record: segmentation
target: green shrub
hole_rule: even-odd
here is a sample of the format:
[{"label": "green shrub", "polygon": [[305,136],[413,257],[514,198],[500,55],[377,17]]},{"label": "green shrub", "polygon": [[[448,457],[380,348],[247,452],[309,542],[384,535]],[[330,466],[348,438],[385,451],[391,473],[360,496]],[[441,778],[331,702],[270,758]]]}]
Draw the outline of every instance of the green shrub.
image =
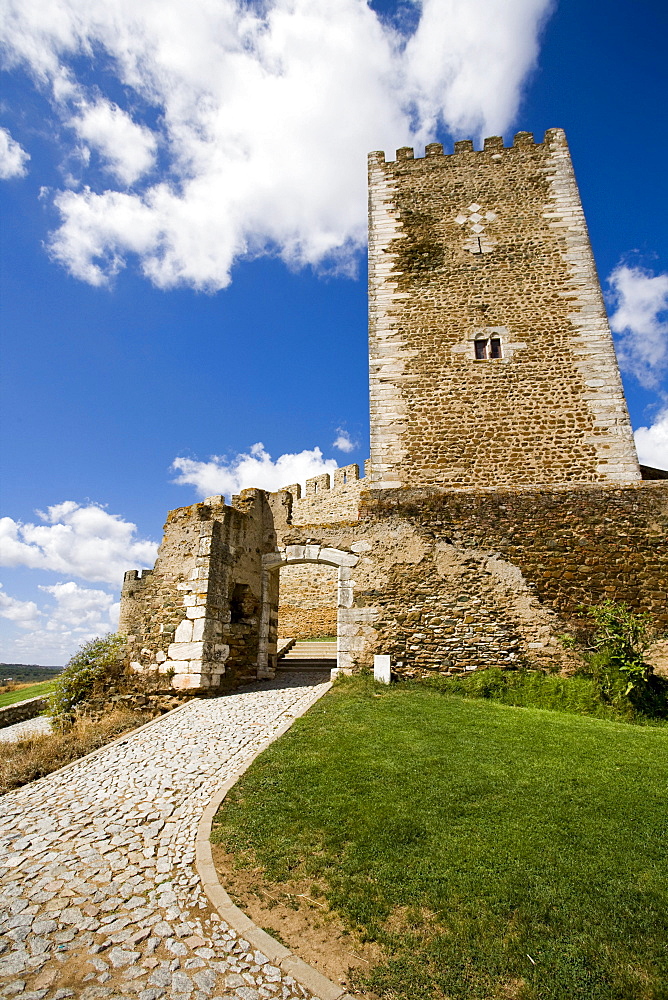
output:
[{"label": "green shrub", "polygon": [[622,709],[626,706],[645,715],[668,717],[668,682],[654,675],[652,666],[644,661],[645,654],[653,638],[649,615],[632,611],[626,604],[608,599],[597,606],[589,608],[588,614],[596,626],[590,641],[590,654],[587,665],[582,672],[591,677],[597,687],[602,701]]},{"label": "green shrub", "polygon": [[47,712],[57,723],[73,722],[78,710],[90,696],[96,684],[106,674],[120,670],[122,657],[125,645],[125,638],[117,634],[112,634],[84,643],[70,660],[55,682],[55,688],[50,696]]}]

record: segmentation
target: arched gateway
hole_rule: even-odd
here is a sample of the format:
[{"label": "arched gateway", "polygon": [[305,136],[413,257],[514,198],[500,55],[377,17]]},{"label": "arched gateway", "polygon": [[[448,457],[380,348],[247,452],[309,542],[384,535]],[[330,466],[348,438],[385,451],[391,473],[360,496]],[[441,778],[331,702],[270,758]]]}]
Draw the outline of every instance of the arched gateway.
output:
[{"label": "arched gateway", "polygon": [[276,667],[279,579],[279,571],[284,566],[303,563],[323,564],[338,567],[337,598],[337,670],[349,670],[353,664],[353,643],[356,629],[352,620],[353,590],[352,570],[359,561],[359,556],[350,551],[322,546],[316,543],[286,545],[262,556],[262,599],[258,656],[258,677],[272,677]]}]

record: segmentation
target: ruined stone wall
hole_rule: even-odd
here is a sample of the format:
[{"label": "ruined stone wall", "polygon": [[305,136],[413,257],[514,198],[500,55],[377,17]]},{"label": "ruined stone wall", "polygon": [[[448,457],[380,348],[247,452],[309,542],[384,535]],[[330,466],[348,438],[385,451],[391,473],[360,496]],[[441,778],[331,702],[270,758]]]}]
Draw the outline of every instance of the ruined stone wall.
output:
[{"label": "ruined stone wall", "polygon": [[279,535],[279,544],[295,547],[306,542],[351,551],[360,557],[350,576],[351,607],[344,628],[357,665],[371,665],[374,653],[390,653],[393,671],[406,677],[435,670],[448,673],[494,665],[509,666],[520,663],[547,668],[565,668],[574,660],[557,639],[581,620],[587,607],[609,597],[629,603],[635,609],[649,611],[657,627],[668,627],[668,485],[659,481],[620,486],[546,487],[538,489],[441,491],[424,489],[368,491],[362,495],[360,522],[325,525],[287,526]]},{"label": "ruined stone wall", "polygon": [[280,570],[279,585],[278,629],[280,639],[293,638],[300,639],[318,637],[326,635],[336,635],[337,623],[337,572],[336,567],[304,563],[285,566]]},{"label": "ruined stone wall", "polygon": [[371,667],[374,653],[390,653],[393,672],[407,677],[430,671],[449,673],[493,665],[510,666],[526,661],[541,666],[564,666],[563,651],[553,637],[564,628],[552,611],[542,607],[516,567],[472,549],[436,539],[411,520],[381,508],[357,524],[346,524],[289,528],[278,539],[288,552],[306,548],[305,537],[311,538],[311,547],[326,546],[353,553],[357,560],[349,578],[349,606],[339,626],[338,642],[345,641],[354,665]]},{"label": "ruined stone wall", "polygon": [[446,156],[438,143],[427,146],[425,158],[413,159],[413,149],[397,150],[397,161],[386,163],[384,153],[369,154],[369,261],[371,453],[372,477],[379,487],[422,485],[481,485],[634,481],[640,475],[614,351],[564,133],[552,128],[538,144],[529,133],[519,133],[509,149],[500,138],[486,139],[483,151],[474,151],[471,141],[455,143],[455,154]]},{"label": "ruined stone wall", "polygon": [[492,554],[516,566],[544,604],[565,615],[579,615],[585,607],[608,597],[626,602],[637,610],[648,611],[659,626],[668,626],[668,484],[659,481],[617,486],[507,490],[477,490],[433,492],[425,490],[373,491],[363,502],[363,516],[372,518],[400,516],[413,523],[421,535]]},{"label": "ruined stone wall", "polygon": [[155,568],[139,576],[136,570],[126,573],[121,600],[120,630],[128,636],[128,658],[134,670],[155,670],[173,674],[173,686],[179,689],[205,689],[225,683],[236,683],[256,676],[262,552],[274,542],[272,518],[260,491],[249,490],[235,499],[236,507],[226,506],[221,495],[169,513]]}]

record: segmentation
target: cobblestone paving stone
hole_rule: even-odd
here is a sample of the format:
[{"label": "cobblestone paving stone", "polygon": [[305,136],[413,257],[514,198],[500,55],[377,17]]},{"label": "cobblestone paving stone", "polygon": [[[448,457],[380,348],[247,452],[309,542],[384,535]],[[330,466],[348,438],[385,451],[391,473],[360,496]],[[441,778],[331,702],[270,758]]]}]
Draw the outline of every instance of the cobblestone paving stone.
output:
[{"label": "cobblestone paving stone", "polygon": [[323,694],[322,675],[283,674],[279,681],[265,683],[215,699],[195,700],[170,715],[37,782],[6,794],[0,801],[0,997],[21,1000],[125,1000],[217,1000],[301,1000],[312,995],[257,952],[213,911],[194,868],[195,838],[199,820],[214,791],[249,758],[270,741],[273,732]]},{"label": "cobblestone paving stone", "polygon": [[0,729],[0,742],[12,742],[33,735],[46,733],[50,732],[51,726],[49,719],[40,716],[14,724]]}]

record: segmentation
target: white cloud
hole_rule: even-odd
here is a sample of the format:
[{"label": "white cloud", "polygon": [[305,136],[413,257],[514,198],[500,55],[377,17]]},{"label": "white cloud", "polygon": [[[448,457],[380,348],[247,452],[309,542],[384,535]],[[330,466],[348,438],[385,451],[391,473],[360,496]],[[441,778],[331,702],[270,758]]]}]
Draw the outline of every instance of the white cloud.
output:
[{"label": "white cloud", "polygon": [[51,595],[56,600],[56,609],[50,614],[47,630],[51,632],[83,633],[86,639],[118,628],[118,603],[113,596],[102,590],[82,587],[73,581],[68,581],[49,586],[40,586],[39,589]]},{"label": "white cloud", "polygon": [[222,494],[228,498],[246,488],[252,487],[272,491],[296,483],[304,484],[306,479],[332,472],[337,466],[334,459],[325,460],[319,447],[293,454],[283,454],[273,461],[260,442],[251,447],[249,453],[241,453],[232,458],[213,456],[206,462],[180,457],[175,459],[172,468],[180,473],[174,481],[179,485],[194,485],[198,494],[203,497]]},{"label": "white cloud", "polygon": [[129,115],[112,102],[102,99],[94,103],[85,105],[79,117],[74,118],[71,124],[81,139],[85,140],[90,146],[96,149],[107,165],[107,169],[124,185],[131,185],[153,167],[157,142],[156,137],[149,129],[134,122]]},{"label": "white cloud", "polygon": [[640,463],[658,469],[668,470],[668,409],[664,409],[657,417],[653,424],[648,427],[640,427],[635,432],[634,437]]},{"label": "white cloud", "polygon": [[[315,265],[349,270],[366,235],[365,159],[367,151],[432,140],[437,126],[458,134],[487,134],[507,129],[516,113],[523,83],[537,58],[539,28],[552,5],[549,0],[411,0],[412,17],[404,18],[403,34],[361,0],[271,0],[241,3],[231,0],[194,4],[189,0],[111,0],[103,4],[80,0],[7,0],[3,43],[9,66],[25,66],[47,96],[74,140],[94,146],[122,187],[137,183],[151,167],[157,171],[130,193],[113,188],[81,157],[82,187],[52,196],[63,221],[51,240],[51,253],[78,278],[101,285],[135,256],[144,274],[159,287],[183,285],[214,291],[228,284],[233,260],[245,254],[277,253],[291,266]],[[89,85],[91,62],[106,72]],[[116,106],[119,91],[127,95],[128,109]],[[99,90],[110,79],[114,95]]]},{"label": "white cloud", "polygon": [[358,446],[358,442],[352,440],[349,434],[349,432],[341,428],[337,428],[337,436],[332,445],[335,448],[345,453],[349,453],[355,450]]},{"label": "white cloud", "polygon": [[119,587],[125,570],[140,567],[152,567],[157,553],[157,546],[154,542],[136,538],[136,525],[125,521],[96,504],[81,505],[71,500],[48,508],[46,513],[38,512],[43,524],[22,523],[9,517],[0,518],[0,565],[45,569],[94,581],[103,581]]},{"label": "white cloud", "polygon": [[7,129],[0,127],[0,179],[8,179],[25,175],[27,171],[26,163],[31,157],[12,136]]},{"label": "white cloud", "polygon": [[619,265],[608,278],[611,289],[611,297],[616,307],[610,318],[611,329],[618,335],[617,351],[621,368],[635,376],[645,388],[660,388],[660,380],[668,369],[668,274],[655,275],[644,268]]},{"label": "white cloud", "polygon": [[12,597],[0,590],[0,617],[6,618],[22,628],[33,628],[38,621],[41,613],[34,601],[22,601]]},{"label": "white cloud", "polygon": [[40,585],[38,589],[49,595],[50,599],[39,608],[34,602],[6,598],[15,606],[22,606],[16,615],[6,614],[0,591],[0,615],[12,619],[15,624],[25,629],[30,628],[30,633],[5,640],[2,658],[8,661],[56,664],[64,664],[82,643],[101,635],[116,631],[118,627],[119,606],[114,596],[102,590],[83,587],[72,581],[58,583],[52,586]]}]

